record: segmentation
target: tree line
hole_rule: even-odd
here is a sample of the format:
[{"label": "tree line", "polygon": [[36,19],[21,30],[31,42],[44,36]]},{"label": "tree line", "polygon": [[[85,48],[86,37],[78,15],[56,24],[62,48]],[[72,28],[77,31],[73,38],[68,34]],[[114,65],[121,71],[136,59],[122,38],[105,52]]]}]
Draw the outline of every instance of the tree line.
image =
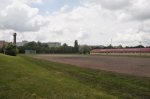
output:
[{"label": "tree line", "polygon": [[127,48],[150,48],[150,46],[136,45],[138,46],[127,46],[123,47],[122,45],[114,46],[112,46],[111,44],[107,46],[100,45],[102,46],[91,46],[92,49],[114,49]]},{"label": "tree line", "polygon": [[46,54],[53,54],[57,53],[59,54],[63,53],[65,54],[69,53],[67,54],[76,53],[85,54],[90,53],[90,47],[86,45],[82,45],[82,46],[79,45],[77,40],[75,40],[74,45],[75,46],[69,46],[65,43],[59,47],[49,47],[48,44],[39,42],[40,41],[36,42],[32,41],[32,42],[27,43],[22,46],[18,47],[19,51],[19,53],[25,53],[25,50],[36,50],[36,53],[41,54],[41,53]]},{"label": "tree line", "polygon": [[29,42],[23,45],[24,46],[19,46],[17,47],[16,45],[12,44],[11,43],[6,46],[2,46],[4,47],[0,49],[0,53],[3,53],[9,55],[16,56],[18,52],[19,53],[24,54],[26,50],[34,50],[37,52],[35,53],[42,54],[64,54],[62,53],[67,54],[72,54],[76,53],[81,54],[90,54],[90,51],[93,49],[110,49],[125,48],[146,48],[142,45],[134,46],[130,46],[122,47],[122,45],[116,46],[112,46],[111,44],[107,46],[93,46],[83,45],[79,45],[77,40],[75,40],[74,45],[75,46],[69,46],[65,43],[59,47],[49,47],[47,43],[35,42],[36,41]]}]

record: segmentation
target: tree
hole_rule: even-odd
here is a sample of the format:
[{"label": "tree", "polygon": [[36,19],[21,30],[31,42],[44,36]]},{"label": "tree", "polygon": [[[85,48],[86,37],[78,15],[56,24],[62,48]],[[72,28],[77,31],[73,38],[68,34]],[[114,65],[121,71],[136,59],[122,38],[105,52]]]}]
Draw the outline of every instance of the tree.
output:
[{"label": "tree", "polygon": [[113,47],[111,44],[106,48],[110,49],[114,48]]},{"label": "tree", "polygon": [[17,47],[15,46],[17,45],[14,45],[10,43],[10,44],[7,45],[5,49],[5,52],[3,52],[7,55],[16,56],[18,51]]},{"label": "tree", "polygon": [[65,43],[61,46],[65,48],[69,46]]},{"label": "tree", "polygon": [[63,53],[68,53],[68,47],[69,47],[65,42],[61,47],[60,49],[62,52]]},{"label": "tree", "polygon": [[79,41],[75,40],[74,45],[74,49],[75,53],[78,53],[79,51],[79,47],[78,42]]},{"label": "tree", "polygon": [[79,52],[82,54],[90,54],[90,53],[91,48],[90,47],[86,45],[83,45],[79,47]]},{"label": "tree", "polygon": [[139,46],[135,46],[135,48],[144,48],[144,46],[142,45],[137,45]]},{"label": "tree", "polygon": [[19,53],[25,53],[25,49],[26,50],[24,46],[18,46]]},{"label": "tree", "polygon": [[40,41],[36,42],[32,41],[33,42],[26,43],[23,47],[19,47],[19,52],[25,52],[25,50],[36,50],[37,53],[50,53],[50,49],[48,45],[49,44],[38,42]]},{"label": "tree", "polygon": [[27,50],[36,50],[37,46],[37,43],[33,41],[31,42],[30,42],[24,45],[24,46],[26,49]]},{"label": "tree", "polygon": [[5,47],[5,45],[0,49],[0,53],[4,53]]},{"label": "tree", "polygon": [[123,48],[121,44],[117,47],[119,48]]}]

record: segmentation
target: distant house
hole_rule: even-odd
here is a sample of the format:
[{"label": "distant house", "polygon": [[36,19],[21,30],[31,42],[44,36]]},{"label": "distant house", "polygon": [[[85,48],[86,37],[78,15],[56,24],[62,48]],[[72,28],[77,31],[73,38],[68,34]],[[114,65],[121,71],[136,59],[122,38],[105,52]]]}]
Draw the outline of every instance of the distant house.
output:
[{"label": "distant house", "polygon": [[49,42],[45,44],[48,44],[49,47],[60,47],[61,45],[61,43],[59,42]]},{"label": "distant house", "polygon": [[4,44],[5,46],[5,41],[0,41],[0,49],[3,48]]},{"label": "distant house", "polygon": [[23,41],[21,42],[17,42],[16,45],[19,46],[23,46],[29,42],[27,41]]},{"label": "distant house", "polygon": [[1,41],[0,42],[0,48],[1,50],[4,46],[9,45],[7,44],[12,42],[7,42],[3,40]]}]

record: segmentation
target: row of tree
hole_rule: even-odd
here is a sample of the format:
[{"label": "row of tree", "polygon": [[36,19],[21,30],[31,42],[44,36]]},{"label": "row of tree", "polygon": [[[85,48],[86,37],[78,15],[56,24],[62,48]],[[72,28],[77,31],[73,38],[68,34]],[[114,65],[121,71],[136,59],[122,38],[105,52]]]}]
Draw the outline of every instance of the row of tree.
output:
[{"label": "row of tree", "polygon": [[77,40],[75,40],[74,45],[74,47],[70,46],[68,46],[65,42],[62,46],[58,47],[49,47],[48,44],[39,42],[35,42],[33,41],[26,44],[22,46],[18,47],[19,51],[19,53],[25,53],[25,50],[36,50],[36,53],[82,53],[80,54],[84,53],[82,54],[90,53],[90,49],[91,49],[89,46],[85,45],[79,46],[81,45],[79,45]]},{"label": "row of tree", "polygon": [[123,47],[122,45],[114,46],[112,46],[111,44],[107,46],[100,45],[102,46],[91,46],[92,49],[112,49],[125,48],[150,48],[150,46],[146,46],[146,47],[142,45],[132,46],[127,46]]},{"label": "row of tree", "polygon": [[89,54],[91,49],[89,46],[85,45],[79,45],[77,40],[75,40],[73,48],[72,46],[68,46],[65,42],[62,46],[58,47],[49,47],[48,44],[39,42],[35,42],[33,41],[25,44],[25,45],[17,47],[15,44],[10,43],[7,45],[6,45],[2,47],[4,48],[0,49],[0,53],[3,53],[8,55],[15,56],[18,54],[16,53],[23,53],[21,54],[25,53],[26,50],[35,50],[37,54],[38,53],[50,53],[48,54],[52,53],[50,54],[59,53],[57,54],[66,53],[76,53],[85,54]]},{"label": "row of tree", "polygon": [[77,40],[75,40],[74,45],[74,47],[70,46],[68,46],[65,42],[62,46],[58,47],[49,47],[48,44],[39,42],[35,42],[33,41],[28,43],[23,46],[18,47],[19,51],[19,53],[25,53],[25,50],[36,50],[36,53],[47,53],[51,54],[49,53],[53,54],[58,53],[58,54],[65,53],[63,54],[68,53],[74,53],[85,54],[89,54],[92,49],[109,49],[124,48],[146,48],[142,45],[134,46],[130,46],[122,47],[122,45],[116,46],[112,46],[111,44],[108,46],[91,46],[83,45],[79,45]]},{"label": "row of tree", "polygon": [[25,44],[25,45],[18,47],[12,44],[11,43],[6,46],[4,46],[1,50],[0,48],[0,52],[4,53],[8,55],[17,56],[15,55],[19,52],[20,53],[25,53],[25,50],[35,50],[37,54],[38,53],[46,53],[44,54],[48,53],[51,54],[49,53],[53,54],[58,53],[58,54],[65,53],[63,54],[67,53],[65,54],[70,53],[76,53],[85,54],[89,54],[92,49],[105,49],[120,48],[145,48],[143,47],[145,46],[141,45],[130,47],[126,46],[128,47],[122,47],[121,45],[117,46],[115,46],[115,47],[111,45],[107,46],[92,46],[90,47],[86,45],[79,45],[77,40],[75,40],[74,45],[75,46],[68,46],[65,42],[62,46],[58,47],[49,47],[48,44],[39,42],[35,42],[33,41]]}]

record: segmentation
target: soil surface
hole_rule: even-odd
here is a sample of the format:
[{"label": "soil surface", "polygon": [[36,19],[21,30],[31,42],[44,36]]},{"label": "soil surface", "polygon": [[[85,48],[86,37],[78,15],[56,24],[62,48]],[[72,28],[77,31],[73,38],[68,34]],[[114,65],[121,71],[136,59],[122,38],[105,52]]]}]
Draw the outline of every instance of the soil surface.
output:
[{"label": "soil surface", "polygon": [[91,68],[114,72],[128,74],[138,76],[150,77],[150,58],[145,58],[129,57],[125,57],[117,56],[119,57],[113,56],[104,56],[84,55],[86,56],[82,55],[38,55],[35,57],[42,59],[50,61],[62,63],[69,64],[76,66]]}]

